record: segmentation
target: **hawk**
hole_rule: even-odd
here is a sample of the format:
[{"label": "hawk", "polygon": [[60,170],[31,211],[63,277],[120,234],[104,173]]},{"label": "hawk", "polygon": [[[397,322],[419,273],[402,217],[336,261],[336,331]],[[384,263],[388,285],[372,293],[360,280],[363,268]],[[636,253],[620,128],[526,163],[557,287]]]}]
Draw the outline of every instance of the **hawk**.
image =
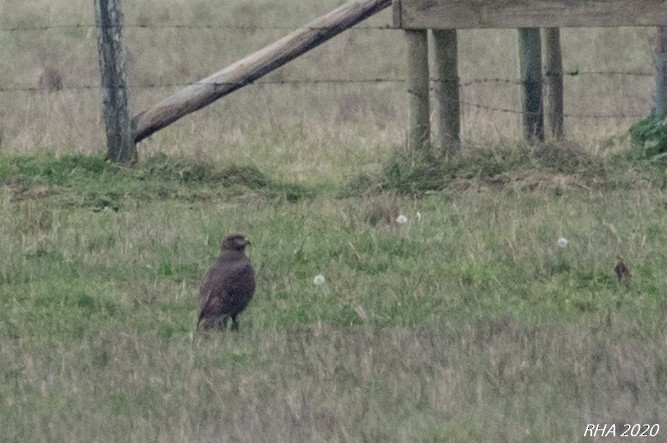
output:
[{"label": "hawk", "polygon": [[224,330],[230,318],[232,321],[232,329],[238,329],[237,317],[246,307],[252,298],[255,290],[254,270],[245,253],[245,248],[251,243],[241,234],[230,234],[223,240],[220,255],[213,267],[208,271],[206,278],[200,289],[200,306],[198,322],[198,329],[216,328]]}]

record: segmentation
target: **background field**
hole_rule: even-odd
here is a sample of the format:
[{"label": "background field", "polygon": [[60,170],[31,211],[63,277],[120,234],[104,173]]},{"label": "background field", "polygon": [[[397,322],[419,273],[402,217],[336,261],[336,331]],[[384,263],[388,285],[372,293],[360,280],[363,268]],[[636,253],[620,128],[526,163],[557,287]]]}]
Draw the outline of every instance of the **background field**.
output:
[{"label": "background field", "polygon": [[[414,156],[403,149],[405,125],[403,43],[400,31],[377,29],[391,20],[387,11],[265,79],[182,121],[139,145],[140,164],[132,170],[105,163],[92,9],[89,2],[0,2],[0,60],[0,120],[0,440],[14,441],[580,441],[589,424],[655,423],[667,431],[667,241],[665,164],[641,159],[625,134],[629,125],[651,110],[653,89],[650,29],[563,30],[565,71],[581,74],[566,76],[567,143],[521,144],[518,114],[493,109],[518,109],[515,31],[464,31],[460,37],[464,138],[462,156],[452,159]],[[133,108],[138,112],[186,83],[199,79],[340,4],[334,1],[292,2],[172,2],[124,3]],[[236,333],[195,334],[198,285],[217,254],[221,237],[232,231],[244,231],[254,242],[249,253],[258,273],[258,290]],[[613,269],[620,255],[634,274],[628,288],[617,282]],[[61,75],[62,90],[48,92],[45,71]],[[324,286],[312,284],[317,273],[327,277]],[[398,213],[407,215],[407,224],[394,223]],[[561,235],[570,241],[563,249],[556,242]]]},{"label": "background field", "polygon": [[[335,179],[342,173],[355,174],[368,169],[390,154],[393,146],[403,144],[406,122],[404,43],[401,30],[377,29],[391,23],[391,11],[385,11],[257,82],[270,82],[247,87],[152,137],[139,147],[142,154],[157,152],[203,157],[223,162],[244,160],[262,168],[283,165],[277,172],[306,181]],[[86,0],[69,0],[56,5],[38,0],[19,7],[7,0],[0,2],[0,58],[11,61],[0,68],[2,152],[25,152],[43,149],[59,152],[104,152],[95,29],[92,8]],[[243,57],[342,3],[329,0],[306,2],[232,1],[221,7],[210,1],[129,2],[124,6],[132,107],[136,114],[183,86],[198,80]],[[568,135],[587,145],[626,130],[636,120],[648,114],[653,104],[654,83],[652,55],[654,28],[623,28],[619,29],[568,29],[563,31],[564,71],[578,75],[565,75],[565,110]],[[520,119],[519,108],[517,35],[514,30],[460,30],[460,63],[464,142],[472,147],[520,137]],[[48,94],[39,79],[52,71],[59,74],[63,90]]]}]

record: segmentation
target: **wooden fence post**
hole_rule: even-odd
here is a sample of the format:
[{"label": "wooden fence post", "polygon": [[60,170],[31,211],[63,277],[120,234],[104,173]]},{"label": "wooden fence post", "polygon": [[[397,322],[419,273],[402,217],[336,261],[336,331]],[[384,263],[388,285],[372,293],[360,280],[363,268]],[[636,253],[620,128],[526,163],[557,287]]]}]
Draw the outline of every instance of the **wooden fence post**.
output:
[{"label": "wooden fence post", "polygon": [[426,147],[430,142],[429,68],[428,61],[428,42],[426,30],[406,30],[408,66],[407,85],[409,100],[409,122],[408,145],[410,149],[421,149]]},{"label": "wooden fence post", "polygon": [[551,137],[557,140],[562,140],[564,137],[564,121],[563,110],[564,106],[563,97],[563,83],[562,58],[560,40],[560,28],[544,28],[545,46],[545,61],[544,65],[545,83],[546,114],[547,124]]},{"label": "wooden fence post", "polygon": [[520,76],[523,87],[522,98],[523,125],[524,135],[527,140],[536,140],[540,141],[544,140],[544,119],[542,102],[541,45],[540,32],[539,28],[519,28]]},{"label": "wooden fence post", "polygon": [[665,105],[667,90],[667,26],[661,26],[657,28],[656,37],[655,64],[656,62],[656,101],[654,113],[657,117],[662,118],[665,114]]},{"label": "wooden fence post", "polygon": [[440,145],[447,154],[455,154],[460,148],[460,114],[459,85],[457,55],[457,30],[432,30],[435,61],[435,72],[436,82],[434,91],[435,95],[437,134],[435,142]]},{"label": "wooden fence post", "polygon": [[103,100],[105,125],[106,129],[108,158],[112,161],[127,164],[134,164],[137,159],[137,151],[132,135],[131,121],[128,109],[128,101],[125,58],[122,34],[123,19],[120,0],[95,0],[95,10],[96,24],[98,31],[98,48],[101,77],[101,88]]}]

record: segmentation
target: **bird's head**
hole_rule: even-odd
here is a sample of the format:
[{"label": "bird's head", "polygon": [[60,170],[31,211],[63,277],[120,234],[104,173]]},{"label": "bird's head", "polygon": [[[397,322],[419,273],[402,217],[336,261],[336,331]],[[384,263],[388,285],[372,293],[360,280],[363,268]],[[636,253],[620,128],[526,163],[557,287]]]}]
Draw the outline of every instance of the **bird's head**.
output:
[{"label": "bird's head", "polygon": [[231,234],[226,237],[223,241],[221,248],[222,251],[228,250],[243,251],[246,246],[250,245],[250,241],[246,239],[244,235],[236,233],[237,234]]}]

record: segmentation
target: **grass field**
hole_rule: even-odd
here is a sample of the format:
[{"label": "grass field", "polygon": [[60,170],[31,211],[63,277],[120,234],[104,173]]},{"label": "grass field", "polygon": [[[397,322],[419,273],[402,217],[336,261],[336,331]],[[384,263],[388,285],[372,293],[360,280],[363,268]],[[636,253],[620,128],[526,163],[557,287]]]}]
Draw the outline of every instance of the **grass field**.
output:
[{"label": "grass field", "polygon": [[[508,442],[583,441],[587,424],[609,425],[660,424],[659,441],[667,431],[667,182],[664,162],[644,160],[625,134],[635,118],[583,118],[579,115],[649,114],[654,79],[641,75],[567,76],[565,80],[568,142],[527,145],[519,141],[519,115],[464,106],[462,155],[448,159],[407,153],[403,147],[406,113],[403,83],[252,85],[140,143],[140,163],[131,170],[105,162],[99,90],[78,87],[98,84],[94,28],[84,26],[0,32],[0,80],[0,441],[225,441]],[[333,0],[305,2],[180,1],[123,2],[127,27],[133,109],[140,111],[176,89],[178,85],[197,80],[283,35],[287,30],[338,6]],[[403,78],[405,74],[400,30],[354,29],[271,75],[269,80]],[[236,230],[252,239],[249,255],[257,271],[258,290],[236,333],[195,333],[199,283],[217,255],[222,236]],[[565,71],[651,72],[651,29],[564,30]],[[460,32],[461,81],[489,78],[517,79],[516,34],[513,30]],[[0,1],[0,29],[93,22],[90,2]],[[519,107],[518,88],[509,82],[481,82],[461,87],[464,101],[497,108]],[[64,88],[55,92],[9,91],[16,85],[38,87],[47,69],[60,74]],[[633,272],[627,288],[612,271],[620,256]],[[371,19],[370,26],[389,23],[389,12]],[[326,284],[312,283],[321,273]],[[394,222],[403,213],[408,223]]]},{"label": "grass field", "polygon": [[[341,186],[305,185],[281,181],[245,165],[226,166],[160,155],[146,159],[135,169],[121,169],[95,157],[37,155],[0,158],[1,203],[0,312],[1,343],[0,426],[6,441],[160,440],[171,441],[580,441],[587,423],[634,423],[666,423],[667,406],[667,296],[664,171],[621,152],[609,156],[578,154],[576,162],[548,162],[539,149],[524,147],[476,152],[439,170],[421,170],[398,155],[381,174],[358,177]],[[245,231],[254,242],[249,253],[258,273],[257,297],[242,317],[239,333],[195,334],[198,284],[216,255],[222,235],[232,231]],[[633,272],[629,289],[617,283],[613,269],[620,254]],[[406,225],[393,222],[396,213],[407,215]],[[324,286],[312,284],[317,273],[326,277]],[[569,240],[566,247],[556,246],[561,235]]]}]

